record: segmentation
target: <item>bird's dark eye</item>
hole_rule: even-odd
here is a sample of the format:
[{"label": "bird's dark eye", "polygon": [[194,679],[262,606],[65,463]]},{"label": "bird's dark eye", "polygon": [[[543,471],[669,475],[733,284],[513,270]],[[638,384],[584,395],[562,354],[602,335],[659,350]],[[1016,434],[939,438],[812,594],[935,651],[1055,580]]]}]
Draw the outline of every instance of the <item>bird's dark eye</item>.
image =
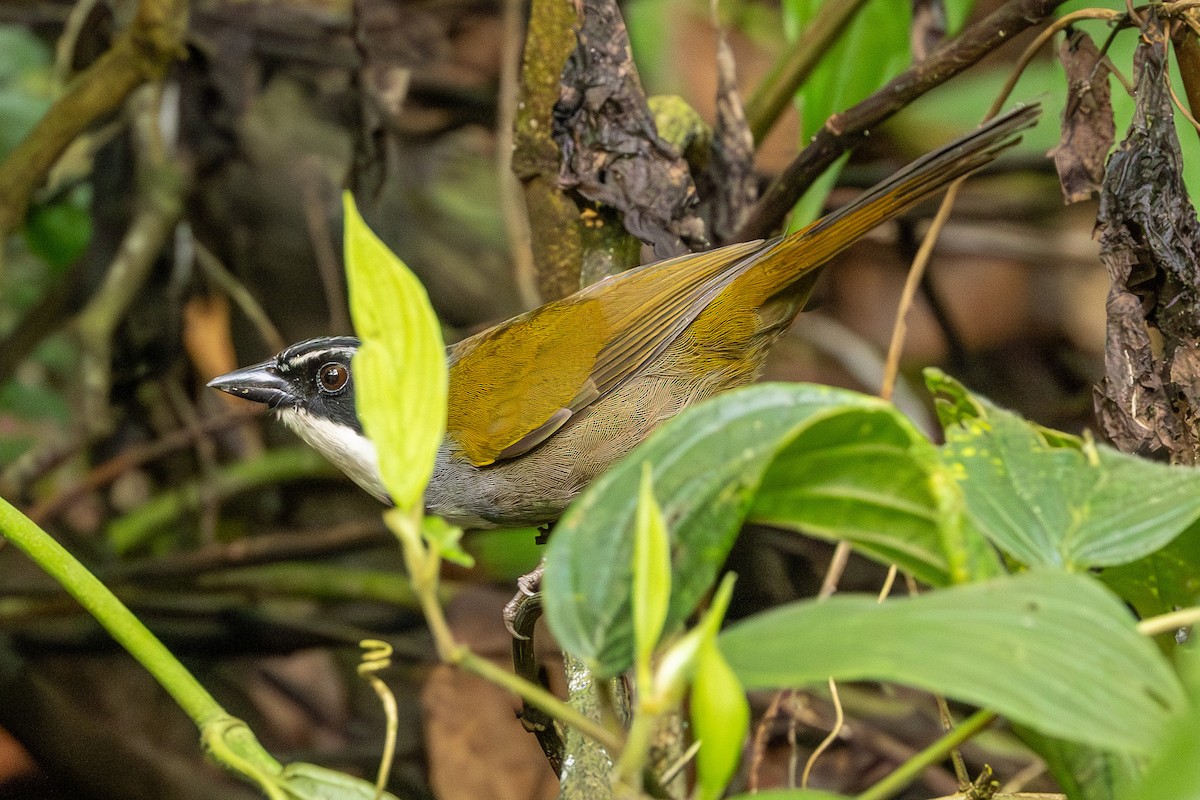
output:
[{"label": "bird's dark eye", "polygon": [[350,376],[349,369],[343,364],[336,362],[329,362],[320,367],[317,374],[318,383],[322,392],[329,394],[336,394],[342,391],[347,386]]}]

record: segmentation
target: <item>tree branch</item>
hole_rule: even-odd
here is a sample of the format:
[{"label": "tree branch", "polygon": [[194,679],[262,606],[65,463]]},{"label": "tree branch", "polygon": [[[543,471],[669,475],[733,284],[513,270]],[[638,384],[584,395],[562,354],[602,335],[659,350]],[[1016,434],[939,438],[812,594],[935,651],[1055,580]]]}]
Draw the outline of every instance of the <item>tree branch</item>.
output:
[{"label": "tree branch", "polygon": [[914,65],[858,104],[829,118],[811,142],[768,188],[733,240],[744,241],[765,237],[773,231],[806,189],[831,163],[865,139],[865,132],[875,127],[928,91],[944,83],[1023,31],[1047,18],[1065,0],[1010,0],[993,13],[963,31],[958,37],[945,43],[926,59]]},{"label": "tree branch", "polygon": [[27,135],[0,165],[0,236],[5,236],[21,224],[32,194],[67,147],[93,124],[117,112],[131,92],[141,85],[161,78],[175,59],[183,55],[183,41],[187,17],[187,0],[141,0],[133,23],[114,41],[113,46],[81,73]]}]

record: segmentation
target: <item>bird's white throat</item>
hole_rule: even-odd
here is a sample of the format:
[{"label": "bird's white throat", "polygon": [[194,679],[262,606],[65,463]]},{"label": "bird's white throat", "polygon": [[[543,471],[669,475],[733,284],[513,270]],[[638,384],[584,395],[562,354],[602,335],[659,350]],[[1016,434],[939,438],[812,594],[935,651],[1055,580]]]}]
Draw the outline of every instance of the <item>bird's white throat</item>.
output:
[{"label": "bird's white throat", "polygon": [[302,409],[280,407],[277,412],[282,422],[308,444],[323,455],[362,488],[382,501],[390,503],[390,499],[381,479],[375,445],[367,438],[350,427],[313,415]]}]

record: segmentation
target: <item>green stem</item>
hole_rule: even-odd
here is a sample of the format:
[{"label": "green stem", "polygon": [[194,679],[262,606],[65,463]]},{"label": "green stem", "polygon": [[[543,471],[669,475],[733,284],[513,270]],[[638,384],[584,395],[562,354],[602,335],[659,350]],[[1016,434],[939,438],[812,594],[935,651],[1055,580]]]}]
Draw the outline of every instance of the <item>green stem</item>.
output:
[{"label": "green stem", "polygon": [[856,797],[855,800],[885,800],[900,791],[915,779],[926,768],[945,759],[950,752],[989,726],[996,718],[997,714],[988,710],[980,710],[924,749],[913,756],[889,775]]},{"label": "green stem", "polygon": [[0,532],[64,587],[164,688],[200,728],[228,716],[218,703],[149,630],[89,571],[54,539],[5,500],[0,497]]},{"label": "green stem", "polygon": [[[621,782],[628,786],[641,785],[636,782],[643,771],[656,729],[659,716],[643,708],[638,708],[635,713],[628,733],[624,749],[616,765],[615,774]],[[641,686],[650,684],[638,684]]]},{"label": "green stem", "polygon": [[1200,622],[1200,606],[1193,606],[1142,620],[1137,625],[1138,632],[1144,635],[1151,636],[1168,632]]},{"label": "green stem", "polygon": [[508,689],[525,701],[553,716],[560,721],[577,729],[606,748],[612,756],[618,754],[622,748],[622,742],[620,737],[597,722],[582,714],[543,688],[527,681],[465,648],[458,650],[457,665],[468,671]]},{"label": "green stem", "polygon": [[422,539],[419,508],[408,510],[397,508],[385,513],[385,521],[399,539],[412,586],[418,597],[440,658],[446,663],[462,668],[511,691],[527,702],[591,737],[615,755],[622,747],[620,738],[593,720],[580,713],[538,685],[531,683],[479,656],[455,639],[447,621],[438,596],[438,589],[441,560],[436,549],[427,545]]}]

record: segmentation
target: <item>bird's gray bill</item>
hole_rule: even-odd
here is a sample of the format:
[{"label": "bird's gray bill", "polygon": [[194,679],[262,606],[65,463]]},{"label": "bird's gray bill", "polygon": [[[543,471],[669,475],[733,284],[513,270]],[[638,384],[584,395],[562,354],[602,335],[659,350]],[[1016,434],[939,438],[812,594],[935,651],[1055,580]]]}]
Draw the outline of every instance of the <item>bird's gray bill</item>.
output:
[{"label": "bird's gray bill", "polygon": [[292,394],[289,384],[279,373],[272,360],[263,363],[239,369],[213,379],[206,385],[237,397],[265,404],[273,409],[292,400]]}]

